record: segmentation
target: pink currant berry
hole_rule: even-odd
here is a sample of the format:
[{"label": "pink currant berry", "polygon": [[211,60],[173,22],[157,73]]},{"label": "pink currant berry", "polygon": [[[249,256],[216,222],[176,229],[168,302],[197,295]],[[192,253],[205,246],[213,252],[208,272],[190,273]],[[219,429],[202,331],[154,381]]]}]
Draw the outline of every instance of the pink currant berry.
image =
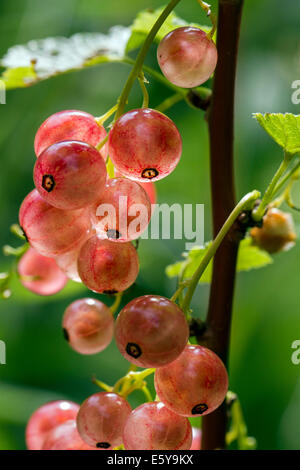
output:
[{"label": "pink currant berry", "polygon": [[31,246],[35,248],[41,255],[53,257],[74,250],[90,236],[91,225],[90,218],[90,211],[85,209],[73,211],[65,211],[56,208],[47,203],[40,195],[36,189],[29,193],[22,203],[19,214],[19,222]]},{"label": "pink currant berry", "polygon": [[63,326],[64,334],[70,345],[73,349],[81,354],[95,354],[104,350],[110,343],[113,337],[114,324],[112,312],[105,304],[100,301],[90,298],[75,300],[66,308],[63,318]]},{"label": "pink currant berry", "polygon": [[291,214],[283,212],[276,208],[271,208],[263,218],[263,224],[262,228],[254,227],[250,233],[254,243],[262,249],[270,253],[275,253],[287,250],[294,246],[296,237],[295,228]]},{"label": "pink currant berry", "polygon": [[104,191],[107,175],[105,163],[96,149],[85,143],[72,141],[65,141],[53,145],[47,148],[37,159],[34,170],[34,182],[37,189],[46,202],[60,209],[67,210],[73,210],[85,207],[97,201]]},{"label": "pink currant berry", "polygon": [[137,182],[124,178],[113,178],[108,181],[104,192],[100,198],[94,206],[94,227],[99,238],[106,238],[120,242],[125,242],[138,238],[147,227],[151,217],[151,204],[148,196],[146,192]]},{"label": "pink currant berry", "polygon": [[163,296],[146,295],[135,299],[125,306],[117,318],[115,330],[115,336],[117,345],[122,355],[129,361],[141,367],[161,367],[175,360],[183,351],[187,343],[189,336],[189,328],[182,310],[173,302]]},{"label": "pink currant berry", "polygon": [[58,267],[54,259],[45,257],[41,255],[33,248],[29,248],[27,252],[23,255],[18,264],[18,270],[21,282],[27,289],[37,294],[46,296],[55,294],[56,293],[63,289],[67,281],[67,277]]},{"label": "pink currant berry", "polygon": [[[83,111],[73,110],[64,110],[52,115],[41,125],[36,134],[35,139],[34,146],[37,157],[48,147],[58,142],[71,140],[84,142],[94,147],[96,147],[106,136],[106,132],[103,126],[99,126],[92,115]],[[101,150],[102,157],[106,160],[108,154],[107,149],[107,144]]]},{"label": "pink currant berry", "polygon": [[112,449],[122,444],[122,436],[125,423],[131,412],[131,407],[125,399],[114,393],[101,392],[93,395],[84,401],[80,408],[77,418],[77,429],[82,439],[89,445],[101,449]]},{"label": "pink currant berry", "polygon": [[99,293],[114,293],[123,291],[130,287],[135,281],[137,277],[139,269],[139,262],[136,250],[130,242],[126,243],[117,243],[106,240],[100,240],[96,235],[85,242],[80,251],[78,259],[78,272],[83,283],[90,289]]},{"label": "pink currant berry", "polygon": [[65,422],[52,429],[48,434],[43,445],[42,450],[72,450],[70,451],[79,450],[96,450],[95,448],[87,445],[81,438],[77,430],[76,421],[77,420],[73,419]]},{"label": "pink currant berry", "polygon": [[65,273],[67,277],[75,282],[81,283],[81,280],[78,273],[77,262],[78,257],[81,247],[83,243],[81,245],[74,250],[55,257],[55,260],[60,269]]},{"label": "pink currant berry", "polygon": [[185,88],[193,88],[198,86],[208,80],[215,70],[217,62],[217,50],[213,41],[207,37],[206,33],[200,29],[195,27],[181,27],[172,31],[165,36],[159,45],[157,53],[158,62],[163,73],[170,82],[177,86]]},{"label": "pink currant berry", "polygon": [[192,444],[190,448],[190,450],[200,450],[201,448],[202,433],[201,429],[194,427],[192,427]]},{"label": "pink currant berry", "polygon": [[179,162],[182,150],[182,143],[180,134],[176,126],[168,117],[161,113],[152,109],[136,109],[128,112],[118,119],[111,131],[109,135],[109,154],[112,161],[119,172],[125,176],[131,179],[143,182],[162,179],[171,173]]},{"label": "pink currant berry", "polygon": [[123,436],[124,445],[126,450],[189,450],[192,442],[192,432],[191,425],[188,419],[184,417],[174,413],[170,410],[161,402],[152,402],[143,404],[134,410],[129,416],[125,424]]},{"label": "pink currant berry", "polygon": [[[157,191],[155,183],[150,181],[144,182],[139,181],[138,183],[146,192],[148,196],[151,203],[151,205],[155,205],[157,201]],[[115,170],[115,177],[116,177],[120,178],[124,176],[117,170]]]},{"label": "pink currant berry", "polygon": [[77,414],[79,410],[79,405],[70,401],[61,400],[50,402],[42,406],[33,413],[28,422],[26,429],[26,442],[28,450],[41,450],[49,432],[56,427],[67,421],[76,419]]},{"label": "pink currant berry", "polygon": [[188,345],[183,352],[176,360],[164,367],[158,368],[155,373],[155,388],[160,400],[170,409],[176,413],[185,416],[196,416],[205,415],[210,413],[220,406],[225,398],[228,388],[228,378],[226,369],[220,358],[212,351],[204,347]]}]

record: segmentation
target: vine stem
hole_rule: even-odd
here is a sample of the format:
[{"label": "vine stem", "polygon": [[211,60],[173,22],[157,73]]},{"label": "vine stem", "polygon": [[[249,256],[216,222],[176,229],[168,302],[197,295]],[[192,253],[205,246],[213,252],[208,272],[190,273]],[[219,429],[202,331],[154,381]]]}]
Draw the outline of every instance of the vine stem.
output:
[{"label": "vine stem", "polygon": [[299,157],[296,161],[295,165],[288,171],[286,173],[280,180],[276,186],[274,190],[274,194],[277,194],[282,188],[289,179],[294,177],[295,174],[300,167],[300,159]]},{"label": "vine stem", "polygon": [[153,26],[148,35],[137,57],[134,65],[129,76],[121,94],[118,103],[118,108],[116,112],[115,119],[116,120],[123,114],[128,98],[130,92],[133,85],[135,81],[139,76],[142,69],[145,58],[150,47],[155,38],[156,35],[162,25],[172,11],[181,0],[171,0],[159,17]]},{"label": "vine stem", "polygon": [[210,245],[205,255],[201,261],[198,268],[195,272],[191,280],[185,297],[182,304],[182,308],[184,312],[188,311],[190,304],[196,288],[201,277],[225,237],[241,212],[252,209],[256,200],[260,197],[260,191],[255,190],[250,193],[246,194],[241,200],[235,207],[223,225],[221,229],[214,240]]},{"label": "vine stem", "polygon": [[285,153],[284,158],[275,174],[270,183],[267,189],[259,206],[253,210],[252,216],[255,221],[261,220],[269,203],[270,203],[276,191],[277,191],[276,186],[282,176],[286,170],[291,160],[292,156],[291,154]]},{"label": "vine stem", "polygon": [[[220,229],[235,206],[234,159],[234,104],[236,71],[240,26],[243,4],[243,0],[219,0],[217,45],[218,53],[218,62],[214,76],[212,101],[208,113],[210,144],[210,164],[214,238],[218,233]],[[235,231],[235,224],[224,238],[214,258],[212,280],[210,290],[209,306],[206,321],[209,334],[208,346],[218,354],[226,365],[228,357],[233,298],[235,281],[237,256],[241,234]],[[203,437],[202,442],[202,449],[219,449],[225,447],[225,437],[227,429],[227,412],[225,403],[214,412],[202,418]]]}]

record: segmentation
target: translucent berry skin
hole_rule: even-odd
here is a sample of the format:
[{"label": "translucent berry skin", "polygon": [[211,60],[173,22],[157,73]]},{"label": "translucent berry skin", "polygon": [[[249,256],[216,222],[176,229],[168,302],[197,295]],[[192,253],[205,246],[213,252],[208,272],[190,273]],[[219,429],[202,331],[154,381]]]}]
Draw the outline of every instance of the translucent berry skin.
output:
[{"label": "translucent berry skin", "polygon": [[188,419],[184,417],[174,413],[170,410],[161,402],[149,402],[141,405],[132,412],[126,422],[123,435],[124,446],[126,450],[189,450],[192,442],[192,430],[191,425]]},{"label": "translucent berry skin", "polygon": [[[157,191],[155,183],[150,181],[145,182],[141,182],[139,181],[138,183],[146,192],[148,196],[151,203],[151,205],[155,205],[157,201]],[[115,177],[123,177],[123,176],[119,171],[115,169]],[[153,212],[153,207],[152,210]]]},{"label": "translucent berry skin", "polygon": [[148,196],[145,190],[136,182],[122,177],[108,180],[103,194],[94,206],[94,227],[99,238],[108,239],[118,242],[127,242],[138,238],[148,226],[151,216],[151,204]]},{"label": "translucent berry skin", "polygon": [[103,302],[90,298],[75,300],[66,308],[63,318],[63,328],[65,336],[72,348],[80,354],[95,354],[104,350],[110,343],[113,337],[114,325],[113,316],[111,311]]},{"label": "translucent berry skin", "polygon": [[26,429],[26,442],[28,450],[41,450],[49,432],[56,427],[67,421],[76,419],[77,414],[79,410],[79,405],[70,401],[61,400],[50,402],[42,406],[33,413],[28,422]]},{"label": "translucent berry skin", "polygon": [[191,88],[199,86],[209,79],[216,67],[218,55],[216,47],[213,41],[207,37],[206,33],[200,29],[195,27],[182,27],[174,30],[167,34],[160,43],[157,52],[157,58],[161,69],[166,78],[172,83],[177,86],[185,88]]},{"label": "translucent berry skin", "polygon": [[[105,138],[107,134],[103,126],[99,126],[96,122],[94,117],[90,114],[82,111],[74,110],[65,110],[54,114],[44,121],[36,133],[34,145],[35,152],[37,157],[48,147],[56,143],[69,140],[81,141],[89,144],[94,147],[95,147]],[[100,152],[103,158],[106,159],[108,154],[107,149],[107,145],[105,145]]]},{"label": "translucent berry skin", "polygon": [[99,198],[104,191],[107,177],[106,167],[103,159],[96,149],[85,143],[73,141],[67,141],[54,144],[46,149],[37,159],[34,169],[34,182],[37,189],[46,202],[60,209],[67,210],[73,210],[82,208],[92,204]]},{"label": "translucent berry skin", "polygon": [[190,450],[201,450],[202,433],[201,429],[193,427],[192,428],[192,444],[190,448]]},{"label": "translucent berry skin", "polygon": [[54,259],[45,257],[41,255],[35,250],[33,248],[29,248],[27,252],[23,255],[18,264],[18,272],[20,276],[20,280],[24,287],[37,294],[45,296],[52,295],[63,289],[67,281],[67,277],[58,267]]},{"label": "translucent berry skin", "polygon": [[158,368],[155,373],[155,388],[160,400],[169,408],[176,413],[185,416],[194,416],[207,415],[219,407],[225,398],[228,388],[228,378],[226,369],[220,358],[213,352],[205,347],[188,345],[180,356],[170,364],[164,367]]},{"label": "translucent berry skin", "polygon": [[293,247],[297,238],[293,221],[291,214],[283,212],[276,208],[271,208],[263,218],[263,224],[262,228],[254,227],[250,233],[254,243],[262,249],[272,254],[282,251],[285,251]]},{"label": "translucent berry skin", "polygon": [[133,300],[123,308],[118,316],[115,327],[115,336],[117,345],[122,355],[130,362],[142,367],[161,367],[175,360],[183,351],[188,341],[189,335],[189,328],[182,310],[173,302],[163,296],[146,295]]},{"label": "translucent berry skin", "polygon": [[114,293],[123,291],[130,287],[135,281],[137,277],[139,269],[139,262],[136,250],[131,243],[117,243],[107,240],[100,240],[96,235],[85,242],[80,251],[78,259],[78,272],[83,283],[90,289],[99,293]]},{"label": "translucent berry skin", "polygon": [[57,264],[59,268],[63,271],[68,278],[75,282],[81,283],[82,282],[79,276],[77,266],[77,261],[79,253],[80,250],[82,245],[79,246],[79,247],[72,251],[70,251],[66,253],[55,257],[56,264]]},{"label": "translucent berry skin", "polygon": [[76,421],[77,420],[73,419],[65,422],[52,429],[48,434],[43,445],[42,450],[96,450],[95,448],[87,445],[81,438],[77,430]]},{"label": "translucent berry skin", "polygon": [[89,445],[101,449],[112,449],[122,444],[122,436],[125,423],[131,412],[131,407],[125,399],[114,393],[101,392],[93,395],[84,401],[80,408],[77,418],[77,429],[82,439]]},{"label": "translucent berry skin", "polygon": [[35,248],[41,255],[52,257],[74,250],[90,236],[91,230],[90,211],[85,209],[73,211],[65,211],[56,208],[47,203],[40,195],[36,189],[29,193],[22,203],[19,212],[19,222],[31,246]]},{"label": "translucent berry skin", "polygon": [[159,180],[167,176],[174,170],[180,159],[182,150],[182,143],[180,134],[176,126],[168,117],[161,113],[152,109],[147,108],[145,109],[139,109],[130,111],[117,120],[109,135],[109,155],[116,168],[120,173],[129,178],[134,180],[143,182]]}]

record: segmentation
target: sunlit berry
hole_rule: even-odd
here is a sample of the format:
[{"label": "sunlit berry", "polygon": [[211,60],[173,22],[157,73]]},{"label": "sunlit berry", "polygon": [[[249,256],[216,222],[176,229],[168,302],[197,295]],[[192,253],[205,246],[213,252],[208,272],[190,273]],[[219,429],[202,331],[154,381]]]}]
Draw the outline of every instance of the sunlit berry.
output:
[{"label": "sunlit berry", "polygon": [[101,392],[93,395],[84,401],[80,408],[77,418],[77,428],[81,437],[88,445],[93,446],[99,449],[112,449],[122,444],[122,436],[125,423],[131,412],[131,407],[125,399],[114,393]]},{"label": "sunlit berry", "polygon": [[180,356],[167,366],[158,368],[155,373],[155,386],[158,397],[166,406],[176,413],[185,416],[196,416],[205,415],[210,413],[220,406],[225,398],[228,388],[228,378],[226,369],[220,358],[212,351],[204,347],[188,345]]},{"label": "sunlit berry", "polygon": [[192,427],[192,444],[190,448],[190,450],[199,450],[201,449],[202,433],[201,429],[194,427]]},{"label": "sunlit berry", "polygon": [[70,304],[65,311],[63,318],[63,326],[64,334],[70,345],[73,349],[81,354],[95,354],[105,349],[111,341],[113,336],[114,324],[112,312],[103,302],[90,298],[85,298],[74,301]]},{"label": "sunlit berry", "polygon": [[167,34],[160,43],[157,52],[157,58],[161,69],[166,78],[172,83],[177,86],[185,88],[191,88],[196,87],[207,81],[214,72],[217,62],[217,50],[214,43],[207,35],[204,31],[196,27],[182,27],[174,30]]},{"label": "sunlit berry", "polygon": [[79,405],[70,401],[61,400],[47,403],[39,408],[31,415],[26,428],[26,442],[28,450],[41,450],[49,432],[57,426],[67,421],[76,419],[77,414],[79,410]]},{"label": "sunlit berry", "polygon": [[37,159],[34,169],[34,182],[37,189],[43,198],[50,204],[60,209],[67,210],[73,210],[83,208],[96,202],[104,191],[107,176],[106,167],[103,159],[95,148],[85,143],[72,141],[65,141],[53,145],[47,148]]},{"label": "sunlit berry", "polygon": [[18,264],[18,271],[21,283],[29,290],[37,294],[46,296],[55,294],[56,293],[63,289],[67,281],[67,277],[60,269],[57,265],[54,259],[45,257],[41,255],[33,248],[29,248],[25,254],[23,255]]},{"label": "sunlit berry", "polygon": [[35,248],[41,255],[53,257],[74,250],[78,247],[90,236],[91,230],[90,211],[85,209],[73,211],[65,211],[54,207],[47,203],[40,195],[36,189],[29,193],[22,203],[19,213],[19,222],[31,246]]},{"label": "sunlit berry", "polygon": [[188,419],[184,417],[174,413],[170,410],[161,402],[149,402],[141,405],[131,413],[126,422],[123,435],[124,445],[126,450],[189,450],[192,442],[192,432],[191,425]]},{"label": "sunlit berry", "polygon": [[163,296],[146,295],[133,300],[122,309],[116,321],[115,334],[117,345],[122,355],[129,361],[141,367],[161,367],[175,360],[183,351],[187,343],[189,336],[189,328],[182,310],[173,302]]},{"label": "sunlit berry", "polygon": [[139,262],[136,250],[130,242],[126,243],[117,243],[107,240],[100,240],[97,236],[93,236],[84,243],[80,251],[78,259],[78,272],[83,283],[90,289],[96,292],[103,293],[114,293],[123,291],[130,287],[135,281],[137,277],[139,269]]},{"label": "sunlit berry", "polygon": [[57,426],[50,431],[47,436],[43,445],[42,450],[96,450],[95,448],[87,445],[81,438],[77,430],[76,421],[77,420],[73,419],[65,422]]},{"label": "sunlit berry", "polygon": [[167,116],[153,109],[146,108],[129,111],[117,120],[112,129],[109,135],[109,154],[112,161],[119,172],[128,178],[142,182],[159,180],[167,176],[174,170],[180,159],[182,150],[182,143],[180,134],[176,126]]},{"label": "sunlit berry", "polygon": [[133,240],[139,237],[148,226],[151,216],[151,204],[148,196],[145,190],[137,182],[124,178],[114,178],[108,180],[104,191],[102,195],[94,206],[94,227],[99,238],[114,240],[120,242]]},{"label": "sunlit berry", "polygon": [[[37,131],[35,138],[34,146],[37,157],[48,147],[56,143],[69,140],[81,141],[89,144],[95,148],[106,136],[106,132],[103,126],[99,126],[92,115],[83,111],[73,110],[63,110],[52,115],[47,119],[46,119]],[[106,159],[108,154],[107,149],[107,144],[101,150],[101,154],[104,159]]]}]

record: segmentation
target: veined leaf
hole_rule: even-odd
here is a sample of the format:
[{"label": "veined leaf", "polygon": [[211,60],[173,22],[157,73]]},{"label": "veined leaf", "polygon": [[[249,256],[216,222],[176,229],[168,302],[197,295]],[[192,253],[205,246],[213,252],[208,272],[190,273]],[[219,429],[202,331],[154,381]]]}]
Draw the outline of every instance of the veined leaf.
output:
[{"label": "veined leaf", "polygon": [[33,40],[25,45],[18,45],[10,48],[0,63],[6,68],[1,77],[5,84],[7,89],[30,86],[38,82],[59,74],[81,69],[104,62],[109,62],[118,61],[124,58],[126,46],[131,34],[131,27],[116,26],[110,29],[108,35],[97,33],[84,33],[76,34],[68,38],[60,37],[37,40]]},{"label": "veined leaf", "polygon": [[268,113],[264,114],[258,113],[254,113],[254,117],[268,134],[288,153],[293,154],[300,152],[300,115],[296,115],[289,113],[282,114],[278,113]]},{"label": "veined leaf", "polygon": [[[137,48],[142,44],[146,36],[149,32],[156,21],[162,12],[164,8],[159,8],[155,10],[146,10],[139,12],[131,28],[132,30],[132,34],[128,42],[126,50],[127,52]],[[207,26],[201,26],[195,23],[189,23],[179,17],[173,12],[172,12],[167,19],[158,32],[155,39],[156,42],[160,42],[166,34],[175,29],[182,26],[194,26],[200,28],[206,32],[210,31],[211,27]]]},{"label": "veined leaf", "polygon": [[[128,52],[140,47],[162,10],[162,8],[154,11],[144,11],[140,12],[131,27],[115,26],[109,30],[108,34],[94,33],[78,33],[69,38],[55,37],[31,41],[24,45],[18,45],[11,47],[0,61],[0,65],[5,68],[1,77],[7,89],[26,87],[33,85],[41,81],[60,74],[78,70],[108,62],[116,62],[124,60]],[[190,24],[178,17],[172,12],[156,36],[156,41],[161,40],[165,34],[178,27],[184,25],[199,26],[194,24]],[[199,27],[208,32],[211,27],[205,26]]]},{"label": "veined leaf", "polygon": [[[273,260],[269,254],[252,244],[251,237],[245,239],[241,242],[238,254],[237,267],[238,272],[265,267],[273,262]],[[187,253],[183,253],[184,260],[171,265],[167,266],[166,271],[167,276],[171,278],[179,276],[182,276],[182,280],[191,278],[198,267],[202,259],[206,253],[209,247],[212,242],[208,242],[204,247],[194,247]],[[200,280],[200,283],[210,283],[212,274],[212,260],[207,267]]]}]

